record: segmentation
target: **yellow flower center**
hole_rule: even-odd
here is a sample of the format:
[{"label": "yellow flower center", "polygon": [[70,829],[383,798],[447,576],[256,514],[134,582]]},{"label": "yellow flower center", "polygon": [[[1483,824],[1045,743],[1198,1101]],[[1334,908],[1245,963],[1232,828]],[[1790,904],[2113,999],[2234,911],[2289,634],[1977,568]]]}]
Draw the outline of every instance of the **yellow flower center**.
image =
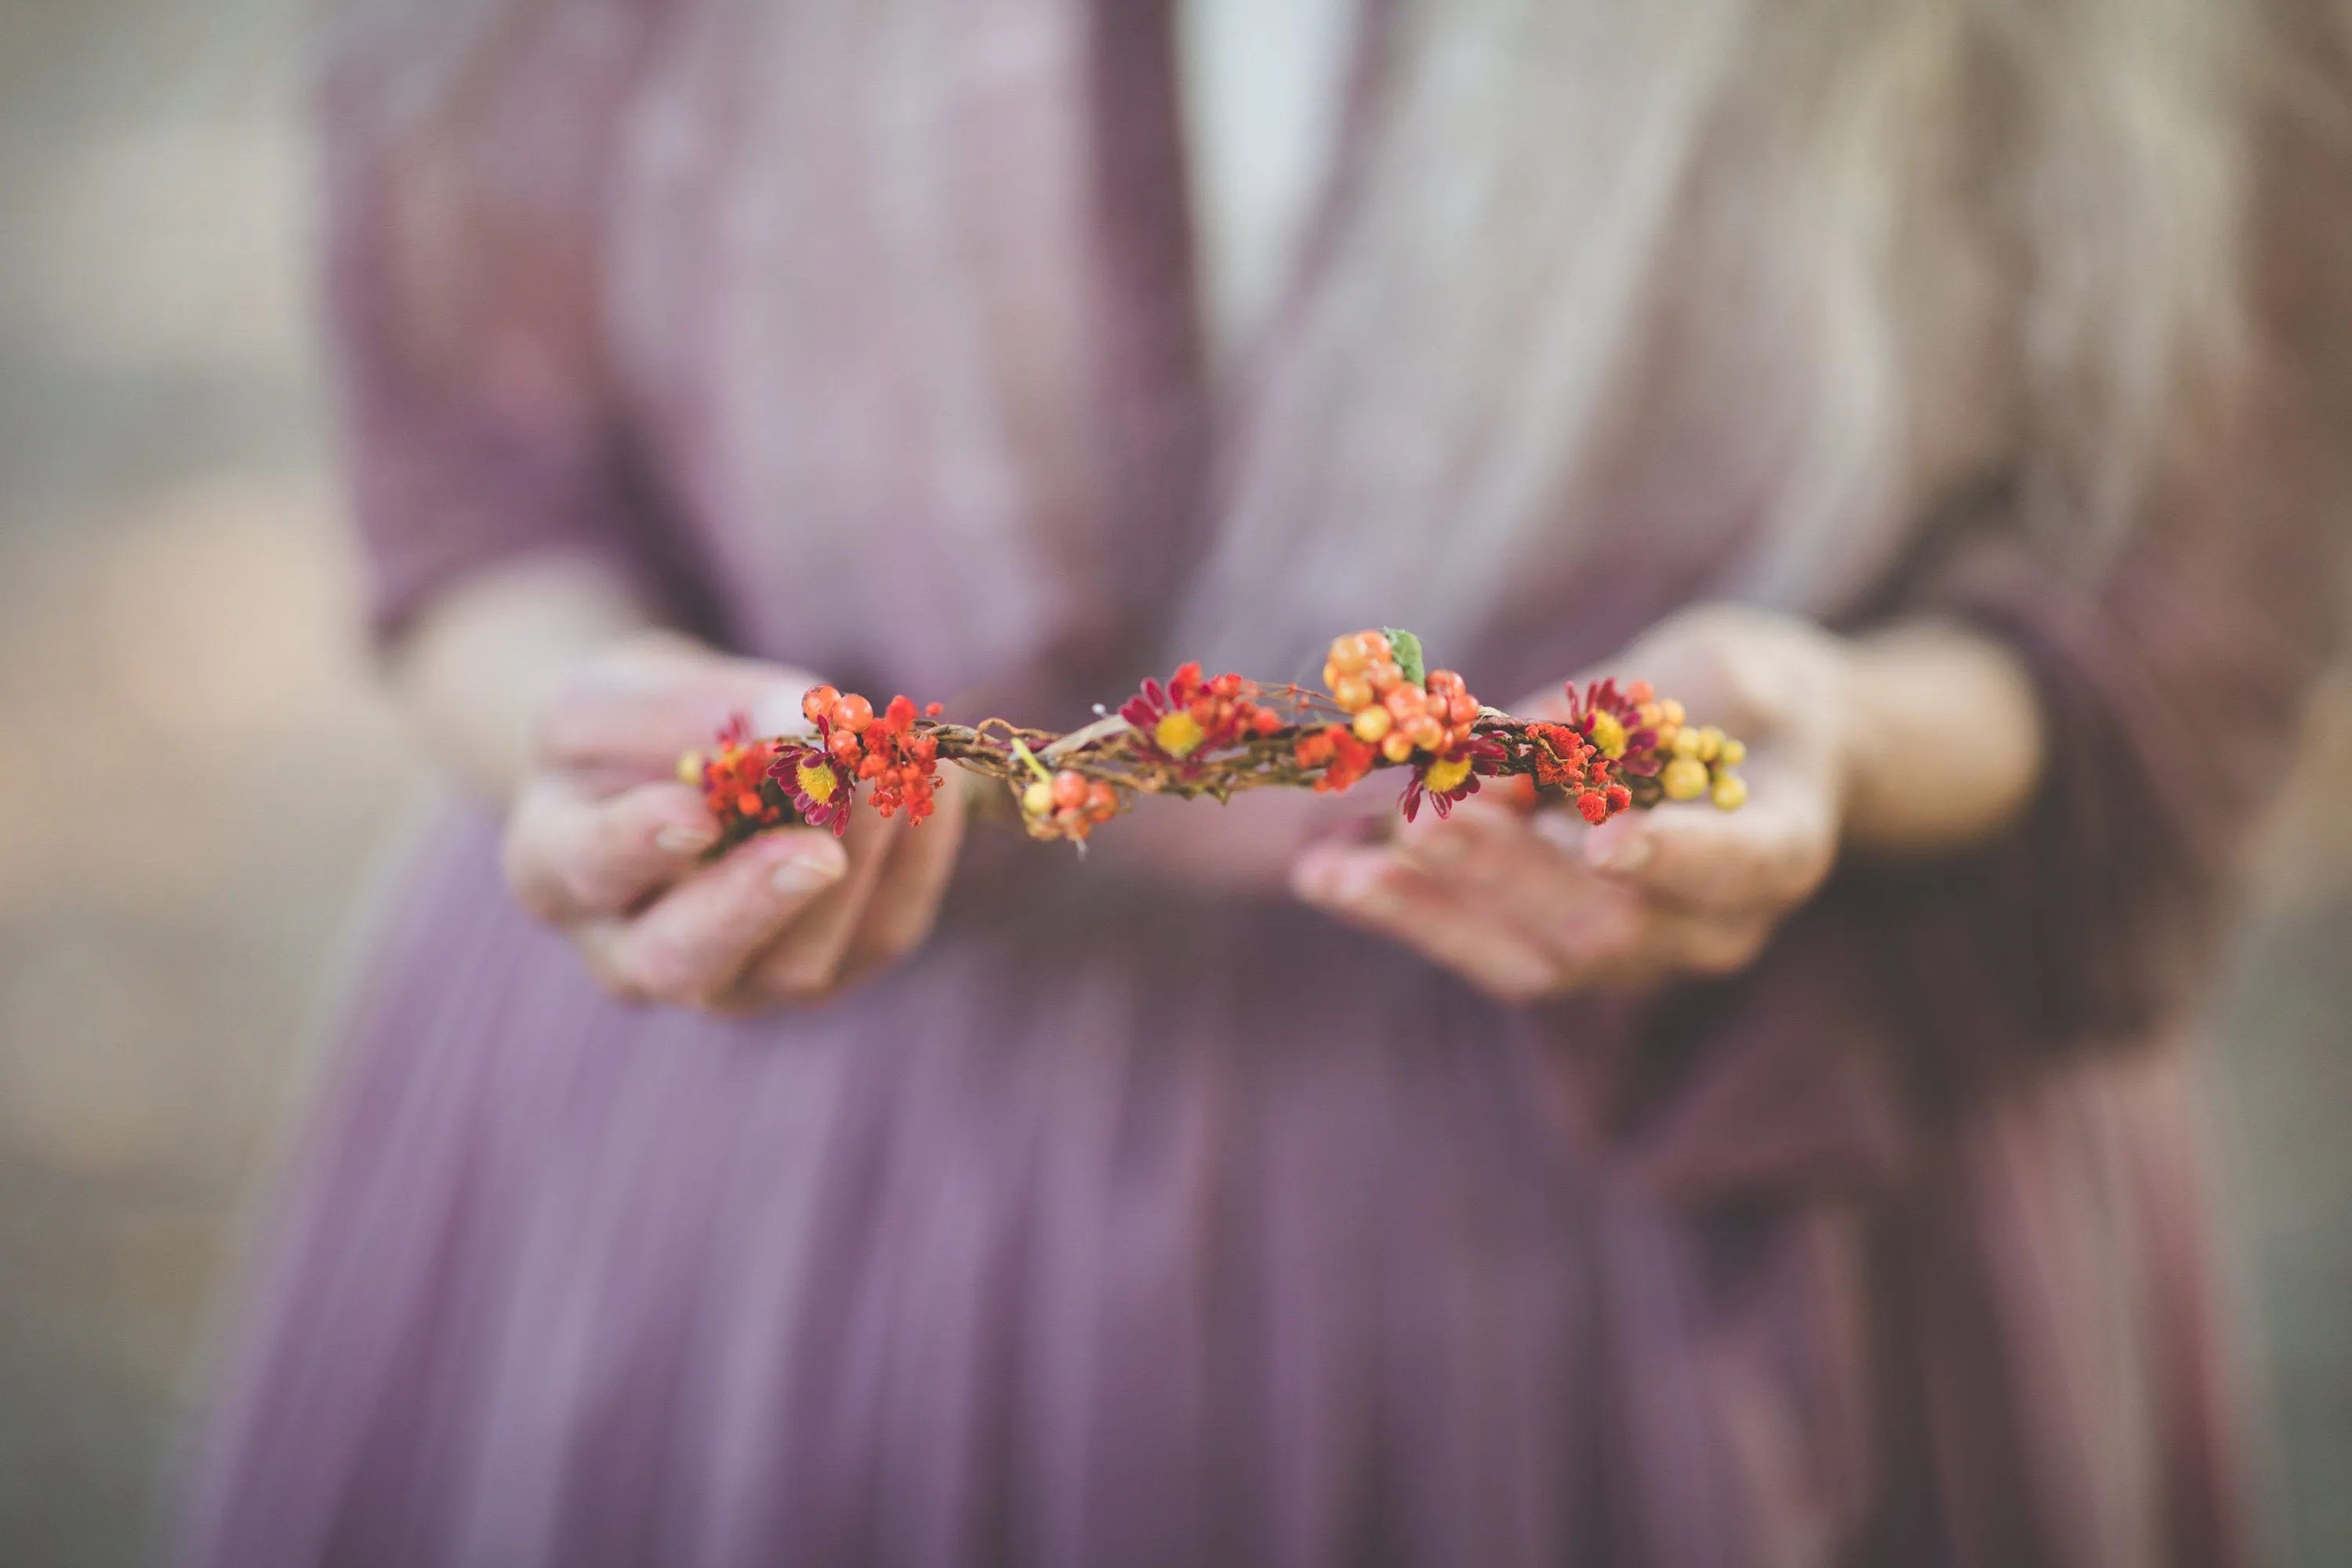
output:
[{"label": "yellow flower center", "polygon": [[1188,755],[1201,745],[1206,737],[1201,726],[1186,710],[1177,710],[1162,717],[1155,726],[1154,738],[1159,747],[1170,755],[1182,757]]},{"label": "yellow flower center", "polygon": [[796,774],[800,791],[813,801],[821,805],[829,803],[836,793],[838,781],[835,772],[828,763],[804,761],[798,764]]},{"label": "yellow flower center", "polygon": [[1424,772],[1424,785],[1431,793],[1443,795],[1459,787],[1471,773],[1473,765],[1472,759],[1465,754],[1433,761]]},{"label": "yellow flower center", "polygon": [[1594,712],[1591,718],[1591,738],[1596,748],[1606,757],[1612,760],[1621,759],[1624,754],[1627,738],[1622,723],[1612,714],[1603,710]]}]

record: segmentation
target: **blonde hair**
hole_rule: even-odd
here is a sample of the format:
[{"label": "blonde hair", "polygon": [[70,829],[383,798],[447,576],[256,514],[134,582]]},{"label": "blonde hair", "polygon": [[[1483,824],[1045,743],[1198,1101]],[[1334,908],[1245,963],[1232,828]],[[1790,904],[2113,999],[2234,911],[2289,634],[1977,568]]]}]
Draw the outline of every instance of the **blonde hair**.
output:
[{"label": "blonde hair", "polygon": [[2127,529],[2182,385],[2232,353],[2243,167],[2245,16],[2225,0],[1693,0],[1657,8],[1601,0],[1402,0],[1390,18],[1382,80],[1324,245],[1235,437],[1211,564],[1179,634],[1223,658],[1287,659],[1280,627],[1402,618],[1449,641],[1470,636],[1517,581],[1553,580],[1603,525],[1689,531],[1701,552],[1732,509],[1748,516],[1707,591],[1822,611],[1883,575],[1940,489],[1995,464],[2013,479],[2021,517],[2059,562],[2095,563]]}]

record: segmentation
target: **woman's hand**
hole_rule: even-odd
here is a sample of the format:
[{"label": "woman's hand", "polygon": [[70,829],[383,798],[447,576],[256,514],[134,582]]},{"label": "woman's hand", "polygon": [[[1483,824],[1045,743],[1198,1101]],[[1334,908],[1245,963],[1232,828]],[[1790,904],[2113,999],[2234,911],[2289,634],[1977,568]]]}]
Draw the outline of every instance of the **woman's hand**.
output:
[{"label": "woman's hand", "polygon": [[[1643,990],[1682,977],[1723,975],[1748,965],[1783,919],[1819,888],[1838,852],[1847,793],[1849,647],[1805,621],[1735,608],[1706,608],[1664,622],[1608,666],[1682,700],[1696,721],[1718,724],[1748,742],[1748,805],[1731,814],[1698,803],[1625,814],[1595,829],[1564,804],[1532,802],[1527,793],[1492,784],[1442,821],[1427,816],[1381,846],[1318,845],[1297,862],[1293,883],[1299,895],[1352,922],[1397,939],[1501,1000],[1521,1003],[1589,988]],[[1557,689],[1513,711],[1565,718]]]},{"label": "woman's hand", "polygon": [[[1962,626],[1906,622],[1852,642],[1790,616],[1716,605],[1666,620],[1609,664],[1682,700],[1696,721],[1717,724],[1747,741],[1748,804],[1732,814],[1696,803],[1623,815],[1595,829],[1561,806],[1492,785],[1444,820],[1427,819],[1378,846],[1320,844],[1296,860],[1292,885],[1302,898],[1413,948],[1498,998],[1518,1003],[1592,987],[1644,990],[1684,977],[1725,975],[1748,965],[1785,917],[1814,893],[1841,852],[1914,858],[1966,849],[2003,830],[2030,803],[2044,764],[2040,708],[2029,672],[2007,646]],[[1565,717],[1558,691],[1516,710],[1530,716]]]},{"label": "woman's hand", "polygon": [[592,658],[551,702],[538,723],[509,817],[501,858],[508,880],[524,907],[570,935],[593,975],[618,996],[735,1014],[821,1000],[911,951],[929,933],[961,840],[964,800],[953,768],[934,816],[917,827],[860,809],[843,841],[824,828],[769,831],[709,865],[700,858],[719,831],[695,788],[676,781],[677,757],[705,744],[731,711],[749,711],[761,734],[801,730],[800,698],[814,679],[779,666],[724,657],[669,633],[640,633]]}]

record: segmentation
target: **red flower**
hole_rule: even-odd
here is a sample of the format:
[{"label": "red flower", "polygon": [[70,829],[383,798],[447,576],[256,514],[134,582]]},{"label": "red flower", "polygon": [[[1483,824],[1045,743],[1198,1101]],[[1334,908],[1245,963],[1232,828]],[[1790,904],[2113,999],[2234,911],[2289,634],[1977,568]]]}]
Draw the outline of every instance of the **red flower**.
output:
[{"label": "red flower", "polygon": [[[811,826],[830,826],[837,837],[845,833],[856,782],[850,767],[832,752],[835,731],[828,718],[819,718],[814,740],[810,742],[785,742],[778,747],[767,775],[791,798],[792,807]],[[845,731],[836,732],[855,745],[856,737]]]},{"label": "red flower", "polygon": [[1482,776],[1496,773],[1507,755],[1503,746],[1491,739],[1477,738],[1453,746],[1446,755],[1424,757],[1416,766],[1399,804],[1407,823],[1415,821],[1424,794],[1441,819],[1446,817],[1454,805],[1478,792]]},{"label": "red flower", "polygon": [[1580,697],[1571,682],[1566,689],[1573,726],[1604,760],[1623,773],[1643,776],[1654,774],[1661,765],[1655,754],[1660,733],[1645,721],[1643,710],[1650,700],[1650,689],[1644,681],[1621,691],[1612,678],[1590,683]]},{"label": "red flower", "polygon": [[1120,716],[1163,754],[1197,770],[1199,758],[1241,742],[1247,734],[1269,734],[1282,727],[1279,714],[1256,703],[1257,686],[1231,672],[1207,680],[1196,660],[1180,667],[1164,689],[1156,679],[1146,679],[1139,692],[1121,707]]}]

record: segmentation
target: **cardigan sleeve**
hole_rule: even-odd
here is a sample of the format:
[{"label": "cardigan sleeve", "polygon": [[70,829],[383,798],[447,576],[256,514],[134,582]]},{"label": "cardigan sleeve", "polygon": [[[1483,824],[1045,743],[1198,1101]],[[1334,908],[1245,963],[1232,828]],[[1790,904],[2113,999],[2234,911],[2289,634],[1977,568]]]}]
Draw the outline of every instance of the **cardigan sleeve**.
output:
[{"label": "cardigan sleeve", "polygon": [[1958,617],[2007,641],[2030,667],[2042,707],[2046,766],[2034,803],[1999,840],[1955,862],[1852,872],[1870,911],[1864,942],[1892,945],[1885,972],[1912,988],[1905,1011],[1937,1020],[1955,1051],[2002,1039],[2031,1054],[2069,1042],[2137,1036],[2181,1010],[2211,967],[2247,834],[2293,757],[2305,697],[2337,644],[2352,535],[2352,178],[2316,138],[2279,135],[2263,144],[2250,254],[2248,346],[2216,409],[2189,425],[2153,468],[2158,479],[2132,540],[2095,578],[2068,573],[2010,535],[1951,552],[1904,607]]},{"label": "cardigan sleeve", "polygon": [[[359,5],[332,39],[321,82],[323,276],[326,345],[350,502],[362,549],[371,627],[380,643],[396,639],[428,602],[455,582],[490,564],[533,552],[592,556],[659,607],[673,597],[673,583],[632,467],[601,343],[597,247],[615,110],[631,71],[631,27],[522,29],[463,59],[434,58],[445,44],[424,21],[370,17]],[[590,0],[583,8],[626,21],[625,7]]]}]

